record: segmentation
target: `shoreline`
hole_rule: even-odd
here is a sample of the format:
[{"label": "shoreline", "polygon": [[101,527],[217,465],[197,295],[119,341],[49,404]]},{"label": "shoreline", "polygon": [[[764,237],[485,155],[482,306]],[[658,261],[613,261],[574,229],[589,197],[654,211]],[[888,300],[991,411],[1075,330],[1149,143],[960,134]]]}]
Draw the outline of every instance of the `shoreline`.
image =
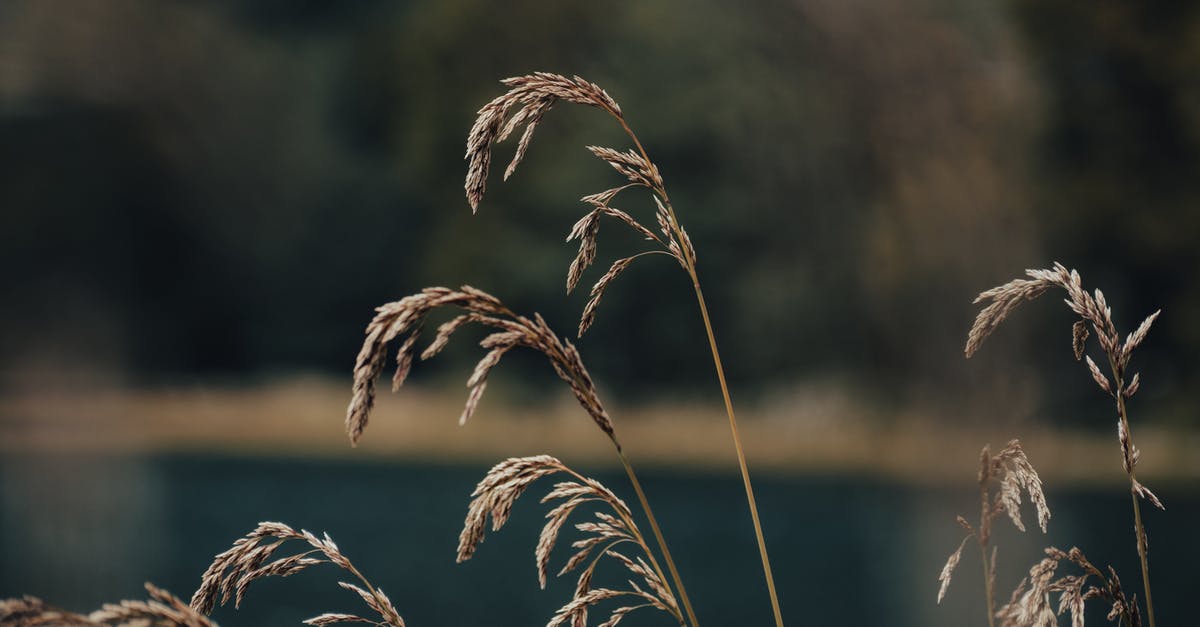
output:
[{"label": "shoreline", "polygon": [[[41,453],[102,455],[215,454],[379,461],[490,464],[505,458],[546,452],[575,464],[597,467],[619,466],[607,440],[568,397],[530,409],[510,405],[499,395],[485,399],[468,426],[458,427],[462,395],[413,387],[393,396],[382,389],[366,433],[358,449],[350,447],[342,428],[349,388],[343,382],[320,378],[293,378],[253,387],[201,387],[0,396],[0,455]],[[1024,424],[1016,434],[1006,424],[991,428],[951,426],[906,415],[887,423],[822,415],[818,420],[779,409],[743,411],[738,419],[752,472],[757,475],[872,475],[920,485],[960,485],[974,483],[979,449],[989,441],[994,450],[1018,436],[1045,482],[1051,485],[1120,485],[1127,480],[1120,466],[1116,434]],[[687,404],[656,404],[613,411],[621,440],[634,463],[641,467],[704,472],[736,472],[736,460],[726,419],[720,408]],[[1138,475],[1149,483],[1194,483],[1200,479],[1200,433],[1142,425],[1134,433],[1144,457]]]}]

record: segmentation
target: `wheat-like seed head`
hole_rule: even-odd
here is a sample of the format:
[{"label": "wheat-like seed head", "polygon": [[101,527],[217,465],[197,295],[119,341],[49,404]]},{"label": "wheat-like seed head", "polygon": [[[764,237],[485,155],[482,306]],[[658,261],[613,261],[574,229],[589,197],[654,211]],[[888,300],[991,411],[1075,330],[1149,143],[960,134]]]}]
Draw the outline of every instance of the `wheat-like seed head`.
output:
[{"label": "wheat-like seed head", "polygon": [[36,598],[27,596],[22,599],[0,600],[0,625],[16,627],[102,627],[106,626],[125,627],[216,627],[216,623],[194,610],[172,594],[147,582],[145,586],[150,598],[144,601],[125,600],[118,603],[106,604],[86,617],[57,609]]},{"label": "wheat-like seed head", "polygon": [[628,267],[635,257],[628,257],[616,260],[610,268],[596,283],[591,290],[589,299],[581,317],[578,333],[580,338],[594,322],[596,309],[609,285]]},{"label": "wheat-like seed head", "polygon": [[[573,291],[585,271],[595,260],[599,220],[602,215],[614,218],[657,245],[653,252],[663,252],[674,257],[689,274],[696,261],[696,254],[686,230],[675,221],[670,211],[663,179],[657,166],[651,162],[623,118],[620,108],[603,89],[578,77],[570,78],[550,73],[537,73],[503,81],[511,90],[482,107],[468,136],[466,158],[468,165],[465,187],[468,200],[474,212],[483,196],[493,143],[501,142],[524,123],[526,128],[513,159],[505,173],[506,180],[526,152],[535,125],[554,102],[560,100],[597,107],[615,117],[637,145],[637,149],[620,150],[598,146],[586,146],[592,154],[608,164],[628,180],[627,184],[585,196],[581,200],[594,208],[575,224],[567,237],[567,242],[579,239],[579,251],[568,268],[566,284],[568,293]],[[641,187],[649,191],[658,208],[655,217],[662,233],[661,238],[626,212],[610,206],[619,193],[631,187]],[[640,254],[615,262],[593,289],[580,321],[579,334],[583,334],[593,323],[600,297],[610,282]],[[518,110],[509,118],[508,113],[514,106]]]},{"label": "wheat-like seed head", "polygon": [[578,254],[571,264],[568,271],[567,288],[568,293],[574,289],[586,268],[594,262],[596,251],[596,240],[599,229],[599,218],[602,211],[598,208],[588,213],[575,224],[565,240],[569,242],[575,239],[580,239]]},{"label": "wheat-like seed head", "polygon": [[1022,580],[1012,595],[1012,600],[997,612],[996,617],[1000,619],[1002,627],[1055,627],[1057,623],[1056,614],[1050,606],[1048,594],[1053,576],[1058,565],[1058,561],[1048,557],[1036,564],[1030,569],[1028,577]]},{"label": "wheat-like seed head", "polygon": [[341,623],[360,622],[375,624],[375,622],[352,614],[338,613],[326,613],[304,620],[303,624],[319,627]]},{"label": "wheat-like seed head", "polygon": [[632,184],[654,190],[661,189],[664,185],[657,167],[632,149],[623,152],[610,148],[598,146],[587,146],[586,148],[596,157],[606,162],[619,173],[627,178]]},{"label": "wheat-like seed head", "polygon": [[[981,293],[975,302],[992,300],[978,315],[968,336],[965,352],[968,358],[975,353],[989,334],[1022,302],[1033,299],[1054,286],[1067,292],[1066,304],[1080,319],[1072,325],[1072,349],[1076,360],[1083,361],[1096,385],[1115,400],[1118,408],[1118,436],[1124,469],[1129,476],[1136,514],[1139,497],[1163,509],[1157,496],[1137,480],[1134,473],[1140,455],[1130,436],[1125,400],[1133,396],[1140,386],[1140,374],[1125,378],[1133,350],[1142,344],[1160,312],[1155,310],[1122,340],[1113,321],[1111,308],[1100,290],[1089,292],[1083,288],[1080,274],[1056,262],[1052,269],[1026,270],[1027,279],[1018,279]],[[1101,597],[1111,603],[1109,620],[1121,619],[1123,625],[1141,625],[1135,596],[1127,599],[1121,589],[1119,580],[1110,566],[1108,576],[1096,568],[1075,548],[1066,553],[1050,547],[1045,559],[1032,569],[1029,576],[1013,594],[1012,600],[997,614],[1003,625],[1054,625],[1056,618],[1049,606],[1049,591],[1060,592],[1059,614],[1071,611],[1073,627],[1083,627],[1083,601]],[[986,538],[992,512],[1007,511],[1015,525],[1023,529],[1018,510],[1021,489],[1025,488],[1039,510],[1039,521],[1044,527],[1040,483],[1018,446],[1009,453],[1006,464],[1001,467],[1001,489],[990,511],[985,511],[980,537]],[[1086,344],[1092,332],[1107,359],[1111,375],[1106,374],[1086,352]],[[1083,576],[1066,576],[1051,582],[1054,569],[1066,558],[1084,570]],[[1140,517],[1135,515],[1135,530],[1145,578],[1147,538]],[[985,450],[980,477],[981,485],[994,474]],[[1089,577],[1095,577],[1103,583],[1084,592],[1082,586]]]},{"label": "wheat-like seed head", "polygon": [[1132,482],[1132,490],[1134,494],[1147,500],[1161,510],[1165,511],[1165,507],[1155,494],[1138,481],[1135,478]]},{"label": "wheat-like seed head", "polygon": [[[1021,531],[1026,531],[1020,513],[1021,493],[1025,492],[1035,508],[1038,525],[1045,534],[1051,514],[1046,501],[1040,477],[1027,458],[1019,440],[1013,439],[999,453],[991,454],[987,445],[982,449],[980,458],[981,464],[979,478],[980,488],[984,496],[984,503],[991,503],[981,514],[978,533],[981,541],[986,545],[990,537],[992,521],[1002,513],[1007,514],[1013,525]],[[999,482],[999,489],[993,498],[988,497],[992,480]]]},{"label": "wheat-like seed head", "polygon": [[216,627],[213,622],[170,593],[148,583],[144,585],[152,600],[146,601],[122,601],[117,604],[106,604],[99,610],[90,614],[89,619],[98,623],[133,626],[138,625],[158,627],[176,626],[181,627]]},{"label": "wheat-like seed head", "polygon": [[969,535],[964,537],[955,551],[948,558],[938,578],[940,585],[937,597],[937,603],[940,604],[944,597],[950,583],[954,571],[960,561],[962,551],[966,543],[972,536]]},{"label": "wheat-like seed head", "polygon": [[49,605],[40,599],[30,596],[26,596],[20,599],[6,599],[0,600],[0,624],[15,627],[93,627],[100,624],[84,616],[64,611]]},{"label": "wheat-like seed head", "polygon": [[[1109,605],[1108,621],[1120,620],[1125,625],[1140,627],[1140,617],[1136,596],[1127,597],[1121,587],[1119,577],[1111,566],[1101,572],[1077,547],[1065,552],[1053,547],[1044,550],[1047,556],[1032,567],[1027,578],[1014,591],[1010,601],[997,614],[1003,627],[1023,627],[1029,625],[1057,625],[1057,616],[1070,612],[1072,627],[1085,627],[1084,607],[1087,600],[1100,599]],[[1056,570],[1063,561],[1073,564],[1082,572],[1077,575],[1064,575],[1054,580]],[[1051,593],[1059,593],[1059,603],[1056,613],[1050,606]],[[1083,586],[1094,579],[1098,585]]]},{"label": "wheat-like seed head", "polygon": [[[1001,514],[1006,513],[1013,524],[1021,531],[1026,531],[1020,514],[1021,494],[1025,493],[1035,508],[1038,525],[1045,534],[1051,514],[1046,501],[1040,477],[1029,461],[1018,439],[1013,439],[1000,451],[993,455],[986,444],[980,451],[978,480],[982,503],[978,527],[972,526],[962,515],[956,516],[956,523],[967,532],[957,549],[948,558],[938,578],[939,583],[938,604],[943,599],[961,557],[961,553],[967,540],[973,538],[985,549],[990,543],[992,524]],[[994,546],[989,562],[985,564],[988,579],[985,584],[989,590],[994,589],[996,558],[996,548]],[[994,481],[1000,485],[993,497],[990,491]]]},{"label": "wheat-like seed head", "polygon": [[[510,177],[526,153],[536,125],[557,100],[599,107],[620,115],[620,107],[603,89],[579,77],[571,79],[555,74],[539,72],[534,74],[506,79],[501,82],[510,88],[508,92],[494,99],[479,110],[477,119],[468,136],[465,158],[468,162],[468,172],[464,188],[473,212],[484,195],[491,158],[491,145],[504,140],[521,125],[526,125],[518,144],[516,153],[506,169],[504,179]],[[515,116],[506,120],[509,110],[519,106]]]},{"label": "wheat-like seed head", "polygon": [[1028,460],[1019,440],[1014,439],[1009,442],[1001,452],[992,457],[991,464],[992,471],[991,476],[1001,478],[1001,489],[998,496],[999,502],[1014,524],[1021,531],[1026,530],[1020,518],[1020,494],[1023,489],[1035,507],[1039,527],[1045,533],[1051,515],[1043,491],[1041,478]]},{"label": "wheat-like seed head", "polygon": [[567,293],[573,291],[581,278],[584,270],[595,261],[596,243],[601,215],[615,218],[628,226],[647,240],[657,242],[661,245],[663,240],[624,211],[601,204],[596,204],[594,209],[582,217],[572,228],[566,239],[569,242],[576,239],[580,240],[579,251],[569,268],[567,282]]},{"label": "wheat-like seed head", "polygon": [[[325,625],[337,622],[367,622],[394,627],[404,627],[404,622],[386,595],[363,579],[355,567],[327,534],[320,538],[305,530],[298,531],[285,524],[274,522],[262,522],[256,529],[234,542],[231,548],[217,555],[202,577],[200,586],[191,599],[191,609],[201,614],[209,614],[218,605],[223,605],[233,598],[235,606],[239,606],[250,583],[261,578],[272,576],[286,577],[318,564],[331,563],[359,578],[365,589],[355,584],[340,582],[340,586],[357,594],[374,611],[380,616],[380,622],[346,614],[323,614],[304,622],[315,625]],[[298,541],[307,545],[310,549],[268,562],[275,552],[288,541]]]},{"label": "wheat-like seed head", "polygon": [[365,330],[366,338],[356,361],[352,399],[347,409],[346,426],[351,442],[356,444],[367,425],[375,394],[375,381],[382,370],[389,343],[403,336],[398,349],[397,374],[393,379],[394,389],[403,384],[416,349],[415,345],[425,318],[431,311],[443,307],[456,307],[467,312],[441,325],[434,340],[420,355],[422,359],[431,358],[441,351],[455,332],[467,324],[478,324],[497,330],[480,341],[481,346],[488,351],[478,363],[467,382],[470,392],[459,422],[464,424],[475,411],[485,389],[488,375],[508,351],[517,347],[531,348],[545,355],[560,378],[567,383],[577,400],[597,425],[620,450],[612,422],[601,404],[593,382],[574,346],[560,339],[540,315],[535,314],[532,319],[512,313],[498,298],[469,286],[464,286],[457,290],[435,287],[376,308],[377,314]]},{"label": "wheat-like seed head", "polygon": [[[1143,343],[1161,310],[1153,312],[1122,340],[1112,319],[1112,311],[1100,289],[1090,293],[1083,288],[1080,274],[1056,262],[1052,269],[1026,270],[1029,279],[1017,279],[981,293],[974,302],[992,300],[978,315],[970,331],[965,349],[966,356],[971,357],[990,333],[1021,303],[1034,298],[1055,286],[1067,291],[1066,305],[1081,318],[1072,325],[1072,348],[1076,359],[1084,361],[1091,377],[1099,388],[1115,400],[1122,415],[1118,419],[1118,432],[1124,470],[1130,475],[1134,493],[1161,508],[1163,504],[1132,476],[1140,454],[1131,440],[1124,415],[1124,400],[1131,398],[1140,388],[1140,373],[1135,373],[1127,380],[1126,376],[1133,351]],[[1107,358],[1111,372],[1110,378],[1090,356],[1084,355],[1089,334],[1088,324],[1095,334],[1097,342]]]},{"label": "wheat-like seed head", "polygon": [[147,582],[145,587],[151,599],[143,601],[128,600],[113,604],[107,604],[87,617],[63,611],[48,605],[39,599],[27,596],[21,599],[0,600],[0,624],[15,627],[85,627],[115,626],[122,627],[216,627],[216,623],[195,611],[185,603],[170,593]]},{"label": "wheat-like seed head", "polygon": [[[572,480],[556,483],[540,502],[559,502],[548,512],[535,549],[535,559],[540,586],[545,587],[551,555],[564,525],[580,506],[591,503],[606,506],[612,513],[597,511],[593,520],[576,523],[574,528],[585,536],[571,544],[575,551],[558,574],[562,576],[591,560],[581,573],[572,600],[556,613],[549,625],[557,625],[571,619],[573,625],[586,625],[587,608],[601,601],[621,596],[632,596],[643,600],[642,604],[617,608],[609,620],[614,625],[635,608],[654,607],[680,618],[680,611],[670,587],[653,567],[640,557],[632,558],[614,550],[615,545],[635,543],[648,557],[651,553],[626,504],[606,487],[595,480],[576,474],[555,457],[539,456],[506,459],[493,467],[474,489],[460,537],[457,560],[461,562],[470,559],[484,539],[489,517],[493,531],[498,531],[508,519],[514,503],[531,484],[544,477],[562,473],[570,475]],[[645,583],[645,590],[630,580],[630,590],[592,589],[590,583],[596,565],[604,556],[614,560]]]},{"label": "wheat-like seed head", "polygon": [[[992,300],[977,316],[968,336],[968,340],[964,350],[967,357],[971,357],[979,348],[987,337],[1023,302],[1034,299],[1053,287],[1063,288],[1068,296],[1065,301],[1069,308],[1081,318],[1072,326],[1072,346],[1077,359],[1083,356],[1084,346],[1089,334],[1085,324],[1090,324],[1100,346],[1112,362],[1117,375],[1122,378],[1128,366],[1131,354],[1145,339],[1151,326],[1162,311],[1156,311],[1149,316],[1122,342],[1112,319],[1112,312],[1102,291],[1096,290],[1090,294],[1083,288],[1080,274],[1056,262],[1051,269],[1027,270],[1028,279],[1017,279],[1005,284],[980,293],[974,303]],[[1111,393],[1103,376],[1097,376],[1098,370],[1092,362],[1089,367],[1100,386]]]}]

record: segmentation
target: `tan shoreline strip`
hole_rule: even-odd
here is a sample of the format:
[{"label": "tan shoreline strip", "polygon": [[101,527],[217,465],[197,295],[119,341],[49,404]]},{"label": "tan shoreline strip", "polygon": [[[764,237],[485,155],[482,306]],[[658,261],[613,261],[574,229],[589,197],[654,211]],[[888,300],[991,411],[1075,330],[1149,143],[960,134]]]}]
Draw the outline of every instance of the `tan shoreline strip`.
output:
[{"label": "tan shoreline strip", "polygon": [[[356,449],[350,448],[341,423],[350,388],[327,379],[297,379],[251,388],[196,388],[144,391],[133,390],[15,395],[0,398],[0,455],[24,453],[145,454],[188,452],[380,460],[491,463],[509,456],[549,453],[578,465],[618,466],[610,445],[569,398],[524,410],[504,402],[500,395],[484,401],[476,420],[461,429],[457,424],[461,395],[414,388],[381,398],[372,425],[373,434]],[[1120,455],[1114,434],[1027,426],[988,429],[953,427],[906,417],[893,418],[891,427],[848,417],[805,421],[782,411],[747,411],[743,437],[754,470],[774,474],[864,474],[929,485],[954,485],[972,479],[979,446],[1020,436],[1051,491],[1060,485],[1117,484],[1125,480],[1119,465],[1103,463]],[[641,466],[666,466],[704,471],[731,471],[737,467],[723,415],[704,406],[665,405],[614,410],[630,456]],[[1163,430],[1152,425],[1139,425],[1139,444],[1147,454],[1139,471],[1147,480],[1185,482],[1200,481],[1200,433]]]}]

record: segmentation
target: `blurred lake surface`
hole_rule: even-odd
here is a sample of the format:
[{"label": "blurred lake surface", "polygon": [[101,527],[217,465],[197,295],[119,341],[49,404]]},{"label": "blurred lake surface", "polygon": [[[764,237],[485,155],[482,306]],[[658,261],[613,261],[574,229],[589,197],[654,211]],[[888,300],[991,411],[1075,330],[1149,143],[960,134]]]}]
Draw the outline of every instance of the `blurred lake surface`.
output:
[{"label": "blurred lake surface", "polygon": [[[554,481],[548,478],[525,494],[507,527],[489,536],[471,562],[454,565],[455,548],[471,490],[487,469],[487,464],[442,464],[187,454],[149,456],[9,453],[0,458],[0,598],[30,594],[75,611],[90,611],[106,601],[143,597],[142,582],[151,581],[188,599],[212,556],[266,519],[329,534],[373,583],[386,591],[410,625],[464,624],[541,625],[569,596],[575,579],[569,576],[539,591],[532,554],[546,509],[536,503]],[[866,476],[761,473],[755,484],[786,619],[797,625],[957,625],[982,623],[982,594],[977,553],[967,550],[942,608],[935,605],[938,571],[961,537],[954,514],[977,519],[977,493],[969,486],[918,486]],[[734,472],[650,470],[640,472],[702,622],[709,625],[770,624],[770,611],[739,478]],[[1053,516],[1049,534],[1021,534],[1000,520],[995,542],[1000,547],[998,597],[1003,600],[1046,545],[1079,546],[1097,563],[1114,563],[1129,590],[1141,591],[1126,492],[1119,487],[1073,487],[1065,491],[1046,485]],[[1200,511],[1200,497],[1183,482],[1154,485],[1169,511],[1148,513],[1156,610],[1164,624],[1182,624],[1200,541],[1192,526]],[[221,608],[213,616],[223,625],[289,625],[326,611],[364,612],[359,599],[335,586],[341,572],[324,565],[285,579],[265,580],[252,585],[241,609]],[[579,466],[633,502],[623,475]],[[646,613],[629,617],[629,625],[668,625],[668,617]],[[621,573],[611,568],[598,574],[598,583],[619,584]],[[569,536],[561,539],[551,567],[566,560]],[[1100,625],[1104,613],[1096,610],[1088,618]]]}]

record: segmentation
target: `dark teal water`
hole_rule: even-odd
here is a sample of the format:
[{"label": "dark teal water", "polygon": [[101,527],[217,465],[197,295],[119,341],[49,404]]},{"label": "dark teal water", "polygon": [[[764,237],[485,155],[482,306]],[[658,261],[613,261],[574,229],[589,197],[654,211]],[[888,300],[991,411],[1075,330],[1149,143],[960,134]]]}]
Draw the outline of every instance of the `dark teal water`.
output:
[{"label": "dark teal water", "polygon": [[[536,502],[552,482],[535,487],[520,501],[508,526],[490,535],[471,562],[455,565],[455,548],[469,493],[487,467],[195,456],[116,458],[11,456],[0,460],[0,597],[33,594],[70,609],[86,612],[104,601],[142,596],[141,585],[146,579],[189,598],[211,557],[263,520],[276,520],[314,531],[327,531],[366,575],[387,592],[410,625],[542,625],[569,596],[573,578],[539,590],[532,556],[545,509]],[[971,488],[920,488],[864,477],[760,477],[755,485],[786,618],[791,625],[970,625],[983,623],[978,554],[967,552],[944,604],[936,607],[937,573],[960,537],[953,519],[956,511],[972,516],[977,497]],[[739,479],[735,474],[702,475],[646,470],[643,479],[703,625],[769,625],[771,615]],[[1141,590],[1126,492],[1120,490],[1062,491],[1047,487],[1053,517],[1049,535],[1019,533],[1006,524],[999,529],[1001,599],[1038,557],[1040,545],[1079,546],[1096,562],[1114,561],[1128,590]],[[1194,569],[1200,555],[1200,501],[1194,486],[1157,486],[1170,512],[1148,514],[1156,604],[1160,624],[1192,625],[1186,604],[1197,580]],[[222,608],[213,615],[224,625],[289,625],[325,611],[362,611],[357,598],[335,586],[340,572],[324,565],[286,579],[260,581],[251,588],[242,609]],[[623,476],[601,471],[595,476],[634,503]],[[623,625],[671,625],[665,614],[632,614]],[[1103,611],[1096,611],[1088,621],[1103,625]]]}]

